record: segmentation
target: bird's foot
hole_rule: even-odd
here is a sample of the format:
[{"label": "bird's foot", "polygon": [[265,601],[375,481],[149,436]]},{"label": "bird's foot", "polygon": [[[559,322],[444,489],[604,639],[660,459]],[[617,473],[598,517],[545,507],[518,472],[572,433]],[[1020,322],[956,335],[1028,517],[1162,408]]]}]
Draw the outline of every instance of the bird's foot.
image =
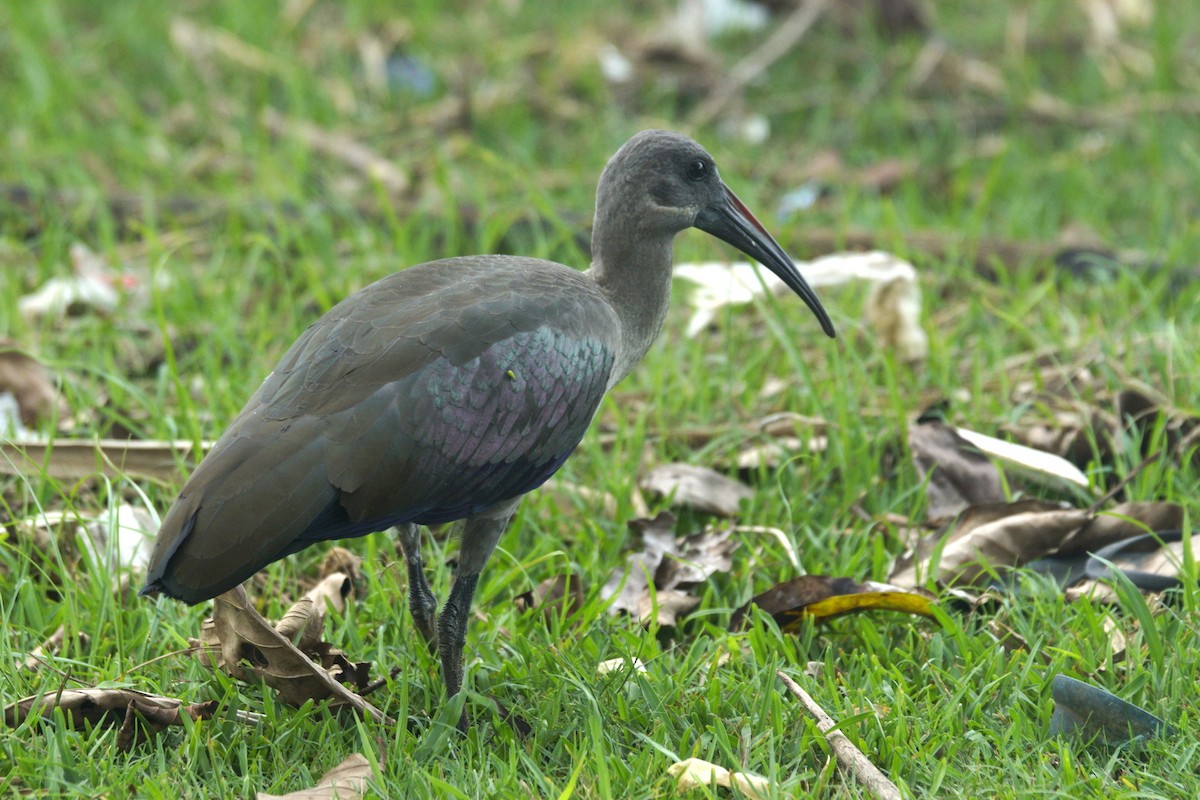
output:
[{"label": "bird's foot", "polygon": [[399,541],[404,555],[409,585],[409,601],[410,611],[416,628],[429,645],[430,652],[436,652],[438,648],[438,631],[436,621],[437,601],[427,581],[420,549],[421,540],[419,527],[410,524],[399,527]]}]

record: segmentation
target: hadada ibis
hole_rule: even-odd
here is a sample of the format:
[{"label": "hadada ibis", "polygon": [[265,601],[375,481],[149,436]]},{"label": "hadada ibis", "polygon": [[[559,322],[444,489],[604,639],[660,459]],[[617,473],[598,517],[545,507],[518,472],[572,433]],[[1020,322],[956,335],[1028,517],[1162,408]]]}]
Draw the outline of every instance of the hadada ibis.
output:
[{"label": "hadada ibis", "polygon": [[[161,525],[142,594],[160,592],[193,605],[233,588],[270,563],[322,541],[355,537],[396,527],[407,565],[410,609],[417,629],[440,656],[448,697],[461,690],[467,618],[478,578],[521,498],[553,476],[579,443],[606,393],[640,362],[663,326],[670,296],[673,237],[690,226],[709,232],[767,266],[807,303],[830,338],[835,329],[816,295],[779,245],[721,179],[712,157],[696,142],[672,132],[645,131],[631,138],[609,161],[598,182],[590,268],[583,272],[546,260],[502,255],[455,257],[414,266],[377,281],[340,302],[299,337],[187,481]],[[418,526],[464,520],[456,579],[440,617],[424,572]]]}]

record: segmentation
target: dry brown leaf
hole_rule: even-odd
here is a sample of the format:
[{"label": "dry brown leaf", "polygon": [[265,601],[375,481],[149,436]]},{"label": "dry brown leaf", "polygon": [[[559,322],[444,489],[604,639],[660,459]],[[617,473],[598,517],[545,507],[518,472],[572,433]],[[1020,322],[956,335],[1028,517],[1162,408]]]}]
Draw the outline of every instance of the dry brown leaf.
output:
[{"label": "dry brown leaf", "polygon": [[650,581],[656,573],[665,553],[675,549],[674,514],[663,511],[651,519],[639,519],[630,521],[627,526],[642,538],[642,550],[627,555],[625,568],[614,571],[600,592],[605,599],[613,598],[609,606],[609,613],[624,612],[640,616],[641,598],[646,594]]},{"label": "dry brown leaf", "polygon": [[926,595],[889,585],[872,582],[858,582],[851,578],[814,575],[806,575],[783,582],[756,596],[736,611],[730,621],[730,630],[738,631],[742,628],[752,607],[756,606],[772,616],[783,631],[793,627],[803,619],[828,620],[845,614],[868,610],[888,610],[933,617],[934,601]]},{"label": "dry brown leaf", "polygon": [[362,557],[344,547],[334,546],[328,552],[322,562],[319,574],[324,578],[334,573],[342,573],[349,577],[353,585],[358,585],[363,579],[361,567],[363,561]]},{"label": "dry brown leaf", "polygon": [[[61,650],[66,640],[66,625],[62,624],[43,642],[31,651],[22,664],[21,668],[30,671],[36,671],[45,665],[48,658],[53,656]],[[84,651],[90,644],[90,636],[82,631],[75,634],[76,646],[78,652]]]},{"label": "dry brown leaf", "polygon": [[341,683],[348,683],[361,690],[369,684],[369,662],[350,662],[342,652],[319,640],[312,642],[312,618],[324,615],[324,603],[318,604],[313,597],[305,596],[285,616],[289,631],[305,632],[301,639],[307,650],[302,652],[282,633],[270,624],[250,605],[244,589],[240,586],[215,598],[213,618],[206,621],[202,631],[204,648],[200,651],[201,659],[241,680],[259,679],[276,690],[281,700],[291,705],[299,706],[310,700],[335,699],[384,721],[387,717]]},{"label": "dry brown leaf", "polygon": [[[1178,586],[1185,565],[1189,559],[1180,530],[1147,534],[1114,543],[1110,546],[1099,550],[1087,565],[1087,579],[1111,583],[1115,577],[1114,572],[1119,571],[1137,587],[1147,593],[1161,592]],[[1110,594],[1104,593],[1102,597],[1093,592],[1092,597],[1094,601],[1110,602]]]},{"label": "dry brown leaf", "polygon": [[732,554],[740,544],[731,540],[733,528],[708,528],[698,533],[687,535],[677,542],[677,548],[672,552],[666,552],[655,574],[655,586],[660,589],[673,589],[680,586],[699,583],[718,572],[729,572],[732,568]]},{"label": "dry brown leaf", "polygon": [[[970,586],[991,573],[1022,565],[1056,552],[1069,535],[1093,518],[1089,511],[1058,506],[1040,501],[1027,500],[1009,504],[995,504],[968,508],[947,530],[924,539],[915,553],[898,559],[889,578],[890,582],[903,587],[918,586],[918,575],[922,581],[932,580],[943,586]],[[931,561],[937,556],[936,572]]]},{"label": "dry brown leaf", "polygon": [[737,515],[741,502],[753,498],[753,491],[743,484],[705,467],[679,463],[656,466],[638,482],[642,490],[671,500],[677,506],[682,505],[724,517],[731,517]]},{"label": "dry brown leaf", "polygon": [[652,620],[661,626],[676,626],[679,618],[695,609],[700,604],[700,598],[676,589],[663,589],[652,593],[648,591],[640,597],[637,612],[638,617],[644,624]]},{"label": "dry brown leaf", "polygon": [[661,625],[676,625],[679,616],[695,608],[699,603],[699,598],[690,595],[685,588],[703,581],[716,572],[729,570],[732,566],[731,554],[739,544],[729,540],[734,529],[709,529],[683,537],[676,537],[674,532],[675,518],[668,512],[660,512],[655,518],[634,520],[629,523],[630,528],[641,535],[643,549],[628,556],[624,567],[614,571],[601,591],[604,599],[611,599],[609,613],[625,612],[635,615],[644,622],[654,619]]},{"label": "dry brown leaf", "polygon": [[539,609],[548,623],[555,619],[571,617],[582,607],[586,599],[581,579],[573,573],[560,574],[542,581],[534,588],[515,597],[513,602],[520,611]]},{"label": "dry brown leaf", "polygon": [[[119,726],[118,748],[126,751],[146,733],[158,732],[169,726],[181,725],[185,715],[195,720],[212,718],[218,706],[215,701],[185,706],[181,700],[120,688],[82,688],[50,692],[21,699],[5,707],[4,712],[5,725],[13,728],[32,715],[51,719],[56,709],[61,711],[69,725],[79,728],[87,724],[95,727],[106,726]],[[239,719],[252,722],[259,721],[255,715],[242,715]]]},{"label": "dry brown leaf", "polygon": [[289,793],[284,795],[276,795],[260,792],[256,794],[256,800],[353,800],[364,797],[368,790],[368,781],[374,775],[369,761],[361,754],[356,753],[349,756],[332,769],[325,773],[317,784],[311,788]]},{"label": "dry brown leaf", "polygon": [[285,612],[275,627],[280,634],[297,645],[302,650],[307,651],[320,647],[327,610],[331,607],[340,614],[345,612],[347,598],[352,591],[353,585],[348,575],[335,572],[325,577],[304,596]]},{"label": "dry brown leaf", "polygon": [[[1054,377],[1054,369],[1049,369],[1035,385],[1047,386],[1041,392],[1026,387],[1017,393],[1016,401],[1028,404],[1048,405],[1055,409],[1055,425],[1037,424],[1009,429],[1010,435],[1027,445],[1060,455],[1081,469],[1086,469],[1093,460],[1109,468],[1118,462],[1118,455],[1134,458],[1152,457],[1151,444],[1159,442],[1164,453],[1178,463],[1200,465],[1200,419],[1152,398],[1149,391],[1129,388],[1119,392],[1109,408],[1083,405],[1077,397],[1096,390],[1094,376],[1071,374],[1069,381]],[[1120,477],[1113,472],[1110,482]]]},{"label": "dry brown leaf", "polygon": [[965,440],[951,427],[939,421],[927,421],[910,426],[908,433],[908,445],[919,477],[926,482],[927,502],[926,516],[932,520],[943,519],[957,514],[970,506],[1003,503],[1005,498],[1000,474],[989,458]]},{"label": "dry brown leaf", "polygon": [[[12,340],[0,336],[0,395],[10,394],[16,403],[20,424],[27,428],[32,428],[40,422],[51,418],[62,405],[53,377],[49,370]],[[0,434],[9,435],[5,421],[0,417]]]},{"label": "dry brown leaf", "polygon": [[1094,552],[1107,545],[1151,531],[1165,531],[1183,528],[1185,513],[1182,505],[1161,501],[1133,501],[1119,504],[1097,515],[1067,538],[1058,550],[1059,555]]}]

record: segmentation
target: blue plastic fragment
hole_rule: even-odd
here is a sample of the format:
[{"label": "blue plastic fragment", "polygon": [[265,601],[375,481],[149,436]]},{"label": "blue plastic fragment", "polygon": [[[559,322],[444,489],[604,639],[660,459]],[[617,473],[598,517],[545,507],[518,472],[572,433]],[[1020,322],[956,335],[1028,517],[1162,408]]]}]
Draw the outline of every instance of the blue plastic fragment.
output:
[{"label": "blue plastic fragment", "polygon": [[1069,737],[1112,747],[1139,744],[1157,735],[1173,736],[1177,731],[1162,720],[1139,707],[1127,702],[1100,688],[1061,674],[1056,674],[1052,680],[1052,694],[1055,706],[1050,722],[1049,735]]}]

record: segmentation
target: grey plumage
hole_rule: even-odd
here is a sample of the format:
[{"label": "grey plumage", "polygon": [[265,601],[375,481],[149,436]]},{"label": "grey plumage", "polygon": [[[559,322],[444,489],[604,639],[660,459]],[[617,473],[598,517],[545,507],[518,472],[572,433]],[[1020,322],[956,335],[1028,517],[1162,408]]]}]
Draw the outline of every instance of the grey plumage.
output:
[{"label": "grey plumage", "polygon": [[[652,130],[635,136],[609,161],[598,185],[592,268],[582,273],[548,261],[507,256],[458,257],[415,266],[382,279],[341,302],[300,336],[191,476],[162,523],[143,593],[161,592],[193,604],[232,588],[269,563],[318,541],[349,537],[397,526],[408,563],[411,607],[418,629],[440,649],[448,695],[459,691],[467,614],[477,578],[521,496],[542,484],[557,470],[582,438],[605,393],[640,361],[663,325],[669,299],[672,237],[686,227],[697,226],[733,244],[777,272],[811,307],[829,336],[834,332],[822,306],[778,245],[720,180],[711,158],[697,143],[676,134]],[[438,622],[421,561],[416,526],[467,518],[456,585]]]}]

